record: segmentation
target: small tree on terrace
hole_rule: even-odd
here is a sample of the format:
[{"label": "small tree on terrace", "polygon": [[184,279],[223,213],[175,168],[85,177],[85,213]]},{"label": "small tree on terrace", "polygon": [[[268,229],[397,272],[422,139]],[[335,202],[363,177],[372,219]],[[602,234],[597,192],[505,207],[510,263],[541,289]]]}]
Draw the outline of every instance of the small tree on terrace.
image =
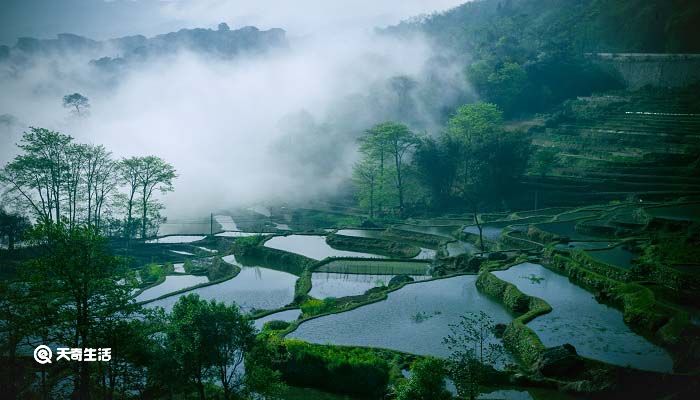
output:
[{"label": "small tree on terrace", "polygon": [[74,94],[65,95],[63,98],[63,107],[71,109],[71,112],[78,116],[82,115],[88,110],[90,106],[88,98],[84,96],[79,93],[72,93]]},{"label": "small tree on terrace", "polygon": [[366,155],[361,160],[354,165],[353,170],[353,178],[359,189],[359,193],[360,203],[366,206],[368,210],[369,219],[375,218],[376,201],[378,193],[378,188],[380,176],[380,167],[378,161]]},{"label": "small tree on terrace", "polygon": [[502,346],[495,337],[494,331],[495,325],[492,319],[484,311],[477,313],[466,313],[461,319],[459,323],[450,325],[451,334],[444,338],[443,341],[451,352],[448,361],[448,371],[456,385],[459,396],[463,398],[476,399],[479,393],[479,387],[483,383],[486,372],[505,354]]},{"label": "small tree on terrace", "polygon": [[8,212],[0,206],[0,239],[4,236],[8,237],[8,250],[10,251],[14,250],[15,243],[19,240],[21,240],[24,234],[31,228],[31,224],[29,220],[26,216],[16,213]]},{"label": "small tree on terrace", "polygon": [[392,158],[394,181],[398,196],[399,213],[403,216],[405,205],[404,206],[405,181],[404,173],[407,155],[418,145],[419,141],[418,136],[405,125],[394,122],[386,122],[377,125],[367,131],[365,135],[361,140],[361,151],[376,160],[379,165],[380,184],[382,183],[385,170],[384,165],[387,157]]}]

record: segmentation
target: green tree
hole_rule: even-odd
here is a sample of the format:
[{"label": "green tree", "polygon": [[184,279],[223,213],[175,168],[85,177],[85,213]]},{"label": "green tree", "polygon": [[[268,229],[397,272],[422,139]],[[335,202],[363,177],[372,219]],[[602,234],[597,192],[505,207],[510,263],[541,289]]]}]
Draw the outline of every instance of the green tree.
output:
[{"label": "green tree", "polygon": [[255,343],[255,336],[254,329],[250,320],[241,314],[237,306],[229,306],[223,303],[210,302],[209,318],[213,321],[209,326],[211,333],[208,338],[212,350],[214,370],[223,389],[225,400],[229,400],[232,396],[242,391],[245,381],[243,373],[243,364],[244,358],[251,350]]},{"label": "green tree", "polygon": [[453,398],[445,386],[445,378],[446,372],[443,361],[430,357],[422,358],[413,363],[411,370],[411,376],[397,385],[395,389],[395,400],[447,400]]},{"label": "green tree", "polygon": [[137,200],[136,195],[139,188],[139,175],[141,160],[139,157],[122,158],[117,167],[117,171],[120,182],[126,186],[126,195],[123,196],[122,202],[125,208],[126,217],[124,233],[126,238],[129,239],[134,236],[134,221],[133,217],[134,209]]},{"label": "green tree", "polygon": [[494,332],[495,324],[489,315],[481,311],[477,313],[468,313],[462,316],[459,323],[450,325],[451,333],[442,340],[451,352],[448,361],[448,368],[449,374],[455,383],[459,396],[463,398],[476,399],[479,393],[479,389],[489,369],[500,360],[504,353],[503,347],[495,336]]},{"label": "green tree", "polygon": [[447,133],[459,146],[460,150],[461,166],[458,176],[461,183],[460,190],[463,197],[468,198],[471,184],[477,175],[479,164],[473,153],[479,144],[491,138],[500,132],[503,119],[502,112],[495,104],[480,102],[461,106],[447,124]]},{"label": "green tree", "polygon": [[19,145],[20,153],[0,171],[0,182],[5,183],[5,195],[18,209],[29,210],[37,220],[43,223],[58,222],[65,218],[70,228],[85,222],[100,229],[103,213],[110,211],[110,195],[117,187],[114,162],[111,158],[111,154],[104,147],[75,143],[72,137],[42,128],[31,128],[29,132],[25,132]]},{"label": "green tree", "polygon": [[140,204],[142,216],[141,225],[141,237],[146,238],[146,230],[149,218],[149,210],[157,209],[159,204],[152,199],[155,189],[163,193],[173,191],[173,185],[172,181],[177,177],[174,167],[158,157],[154,156],[147,156],[140,159],[138,174],[138,185],[140,193]]},{"label": "green tree", "polygon": [[167,333],[168,340],[167,347],[174,361],[173,369],[181,379],[194,384],[201,400],[205,400],[205,383],[209,376],[214,356],[208,351],[207,324],[213,322],[207,318],[208,302],[201,300],[195,293],[180,297],[174,306],[168,322]]},{"label": "green tree", "polygon": [[104,146],[86,145],[85,151],[84,168],[84,180],[86,200],[87,226],[94,226],[98,231],[102,228],[103,212],[108,209],[110,198],[118,185],[117,164],[112,158],[111,152],[107,151]]},{"label": "green tree", "polygon": [[530,160],[530,167],[533,172],[540,176],[544,176],[557,166],[559,162],[559,154],[557,150],[553,148],[542,148],[534,153]]},{"label": "green tree", "polygon": [[368,155],[364,155],[362,159],[355,164],[353,168],[353,179],[359,189],[360,204],[367,206],[368,214],[370,219],[374,218],[375,214],[375,207],[378,190],[378,183],[380,175],[380,167],[379,162]]},{"label": "green tree", "polygon": [[0,207],[0,239],[4,236],[8,238],[8,250],[10,251],[14,250],[15,244],[19,239],[20,241],[31,227],[31,223],[27,217],[17,213],[7,212],[4,208]]},{"label": "green tree", "polygon": [[405,204],[405,176],[404,172],[408,156],[414,148],[418,145],[419,141],[418,137],[405,125],[393,122],[387,122],[376,125],[367,131],[361,141],[361,151],[366,154],[371,156],[379,163],[380,173],[380,181],[383,181],[384,175],[386,171],[384,165],[390,157],[393,170],[393,179],[396,190],[397,190],[399,214],[404,216]]},{"label": "green tree", "polygon": [[432,199],[432,206],[436,209],[442,210],[449,205],[453,198],[453,192],[459,166],[460,149],[458,144],[450,136],[444,135],[437,140],[429,137],[422,139],[414,155],[413,162],[419,181],[423,186],[428,188]]},{"label": "green tree", "polygon": [[[246,378],[243,372],[243,362],[247,355],[254,351],[256,345],[254,329],[250,320],[240,312],[236,305],[228,305],[214,301],[208,302],[199,298],[195,293],[180,297],[168,319],[167,332],[167,348],[172,357],[177,375],[182,381],[193,383],[201,400],[206,398],[205,385],[213,379],[222,389],[224,399],[230,399],[246,393]],[[269,386],[277,383],[274,379],[274,374],[256,371],[258,364],[251,362],[246,368],[246,373],[256,380],[257,387],[261,390],[265,389],[260,380],[261,373],[267,376]]]},{"label": "green tree", "polygon": [[[44,248],[41,256],[28,262],[27,266],[22,270],[22,278],[38,296],[37,302],[57,303],[61,305],[57,311],[57,325],[54,329],[56,334],[55,341],[82,348],[97,348],[103,345],[95,340],[112,319],[119,318],[129,318],[136,310],[131,295],[133,279],[130,272],[122,260],[111,255],[106,242],[93,228],[81,225],[70,229],[63,223],[38,225],[33,233],[35,242]],[[92,363],[79,363],[75,383],[75,392],[78,399],[90,399]]]},{"label": "green tree", "polygon": [[465,144],[469,144],[486,135],[497,132],[501,127],[503,120],[503,113],[496,104],[481,102],[471,103],[460,107],[448,122],[447,127],[448,134],[452,135],[455,139]]},{"label": "green tree", "polygon": [[61,221],[62,200],[68,196],[64,193],[67,168],[66,150],[72,143],[73,137],[43,128],[30,128],[29,132],[24,133],[18,147],[22,153],[5,166],[0,174],[0,181],[6,185],[6,195],[18,204],[18,208],[32,210],[38,220],[42,222]]},{"label": "green tree", "polygon": [[159,218],[159,212],[163,205],[152,197],[156,191],[163,193],[169,192],[174,190],[172,181],[177,177],[174,167],[157,156],[146,156],[144,157],[133,157],[122,159],[117,166],[119,179],[126,187],[126,193],[120,196],[125,209],[126,218],[125,237],[133,238],[135,225],[134,214],[137,207],[141,214],[140,222],[141,238],[147,237],[147,228],[150,222]]}]

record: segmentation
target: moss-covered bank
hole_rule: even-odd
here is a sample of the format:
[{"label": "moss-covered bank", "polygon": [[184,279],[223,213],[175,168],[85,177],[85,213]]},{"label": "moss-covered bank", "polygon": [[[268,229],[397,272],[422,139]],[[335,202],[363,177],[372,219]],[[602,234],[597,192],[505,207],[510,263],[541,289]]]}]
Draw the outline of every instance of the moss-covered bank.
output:
[{"label": "moss-covered bank", "polygon": [[508,310],[519,315],[508,325],[503,335],[503,341],[506,348],[514,354],[526,367],[531,368],[539,358],[545,348],[536,333],[524,324],[538,316],[551,312],[551,306],[543,300],[536,297],[529,296],[521,292],[517,287],[498,278],[494,275],[487,271],[482,271],[476,281],[476,285],[479,290],[502,303]]},{"label": "moss-covered bank", "polygon": [[391,257],[406,258],[411,258],[417,256],[420,252],[420,248],[411,244],[396,242],[398,241],[361,237],[330,234],[326,236],[326,242],[335,249],[353,251],[374,253]]},{"label": "moss-covered bank", "polygon": [[700,365],[700,358],[697,353],[688,349],[699,349],[697,333],[690,323],[689,315],[685,312],[660,301],[655,296],[652,290],[638,283],[626,283],[613,279],[614,274],[607,270],[593,271],[586,267],[591,264],[581,262],[581,258],[571,258],[550,250],[546,252],[546,265],[551,268],[569,277],[571,281],[594,291],[600,300],[608,302],[622,311],[624,320],[633,330],[668,349],[674,357],[674,370],[684,370],[696,368]]}]

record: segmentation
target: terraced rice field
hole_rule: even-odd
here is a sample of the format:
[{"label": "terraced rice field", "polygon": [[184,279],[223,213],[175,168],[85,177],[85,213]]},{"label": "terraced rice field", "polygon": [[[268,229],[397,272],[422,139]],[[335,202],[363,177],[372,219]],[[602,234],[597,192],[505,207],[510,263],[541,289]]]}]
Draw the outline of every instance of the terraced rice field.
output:
[{"label": "terraced rice field", "polygon": [[400,274],[415,275],[423,275],[427,274],[430,267],[428,263],[422,262],[400,261],[362,260],[335,260],[317,267],[316,272],[328,272],[348,274],[353,274],[396,275]]}]

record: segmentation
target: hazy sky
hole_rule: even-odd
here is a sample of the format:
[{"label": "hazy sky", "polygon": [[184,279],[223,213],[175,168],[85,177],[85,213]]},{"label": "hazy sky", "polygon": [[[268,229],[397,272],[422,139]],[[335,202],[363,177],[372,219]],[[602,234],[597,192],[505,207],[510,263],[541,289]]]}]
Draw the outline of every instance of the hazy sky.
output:
[{"label": "hazy sky", "polygon": [[[222,59],[184,50],[132,64],[114,78],[87,63],[95,53],[41,54],[20,69],[0,67],[0,165],[13,156],[23,131],[34,125],[70,134],[79,142],[105,145],[117,157],[152,154],[163,158],[177,168],[176,192],[166,196],[167,215],[204,215],[220,209],[278,199],[302,201],[332,192],[346,183],[356,156],[356,136],[382,118],[388,118],[395,96],[387,82],[395,76],[410,76],[427,93],[440,92],[426,107],[418,105],[413,116],[435,127],[430,109],[438,110],[469,89],[460,65],[444,61],[440,50],[420,35],[406,37],[373,34],[372,28],[396,23],[405,18],[453,7],[462,0],[353,0],[343,1],[321,0],[172,0],[168,1],[148,0],[0,0],[0,32],[5,43],[14,43],[16,36],[54,37],[56,33],[70,32],[98,39],[141,33],[150,36],[187,27],[213,27],[225,20],[233,30],[243,25],[255,25],[262,29],[279,27],[287,30],[290,46],[265,55]],[[63,95],[78,92],[90,98],[91,114],[84,118],[75,118],[61,104]],[[295,120],[311,121],[292,130]]]},{"label": "hazy sky", "polygon": [[188,27],[213,27],[224,20],[233,28],[245,25],[254,25],[263,29],[278,27],[285,29],[293,36],[329,30],[364,29],[396,23],[403,19],[417,15],[444,10],[458,5],[467,0],[207,0],[0,0],[0,44],[14,44],[17,37],[28,36],[43,38],[52,38],[58,33],[70,32],[97,39],[102,39],[137,34],[149,36]]}]

